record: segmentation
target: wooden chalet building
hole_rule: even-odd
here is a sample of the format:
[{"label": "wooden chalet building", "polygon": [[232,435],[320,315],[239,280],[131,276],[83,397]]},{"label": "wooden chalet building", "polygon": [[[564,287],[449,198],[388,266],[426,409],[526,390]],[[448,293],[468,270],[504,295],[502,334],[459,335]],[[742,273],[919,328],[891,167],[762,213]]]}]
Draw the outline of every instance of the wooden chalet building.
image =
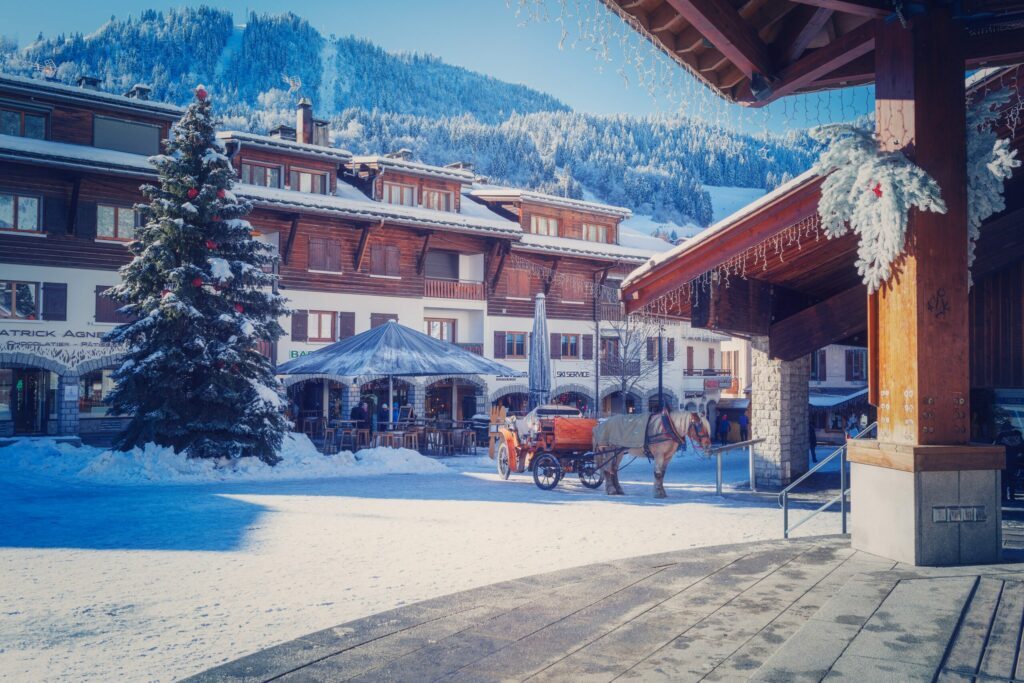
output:
[{"label": "wooden chalet building", "polygon": [[[265,136],[227,130],[218,134],[240,177],[234,192],[254,204],[250,219],[258,238],[278,248],[280,285],[295,313],[281,321],[287,335],[265,352],[280,363],[392,319],[526,370],[534,295],[546,292],[553,354],[553,396],[591,412],[623,408],[644,411],[657,399],[655,378],[642,379],[623,397],[607,360],[622,308],[614,293],[621,278],[656,252],[621,244],[620,228],[626,209],[479,184],[467,164],[432,166],[410,160],[407,153],[360,157],[330,145],[327,124],[314,118],[311,105],[303,99],[297,107],[295,127],[282,126]],[[155,153],[182,109],[148,100],[142,86],[123,96],[39,80],[0,75],[0,434],[50,434],[100,437],[119,429],[120,420],[107,418],[103,401],[120,354],[100,339],[119,320],[115,305],[101,294],[117,281],[137,219],[132,205],[143,200],[138,187],[156,177],[146,157]],[[525,381],[511,377],[458,377],[396,383],[398,401],[413,405],[417,414],[468,417],[498,400],[522,411],[526,398]],[[690,400],[700,407],[717,397],[716,335],[689,335],[685,325],[665,329],[665,389],[669,403]],[[347,413],[353,401],[373,393],[386,401],[386,384],[378,378],[287,377],[292,403],[304,412]],[[613,296],[594,297],[594,282],[613,287]],[[649,341],[642,361],[656,356]]]}]

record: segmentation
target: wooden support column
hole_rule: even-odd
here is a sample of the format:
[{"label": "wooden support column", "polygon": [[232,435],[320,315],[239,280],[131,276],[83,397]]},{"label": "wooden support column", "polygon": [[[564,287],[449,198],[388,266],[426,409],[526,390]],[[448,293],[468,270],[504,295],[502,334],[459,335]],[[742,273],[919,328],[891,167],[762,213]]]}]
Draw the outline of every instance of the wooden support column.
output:
[{"label": "wooden support column", "polygon": [[871,316],[877,316],[877,329],[872,326],[870,342],[871,377],[877,377],[879,441],[906,444],[967,444],[970,432],[968,329],[965,100],[963,31],[945,8],[931,7],[904,27],[898,22],[882,23],[878,29],[875,59],[876,70],[877,130],[882,147],[902,150],[938,182],[948,213],[911,212],[906,253],[892,279],[878,292],[869,307]]},{"label": "wooden support column", "polygon": [[426,233],[420,255],[417,260],[417,274],[422,274],[431,239],[433,233]]}]

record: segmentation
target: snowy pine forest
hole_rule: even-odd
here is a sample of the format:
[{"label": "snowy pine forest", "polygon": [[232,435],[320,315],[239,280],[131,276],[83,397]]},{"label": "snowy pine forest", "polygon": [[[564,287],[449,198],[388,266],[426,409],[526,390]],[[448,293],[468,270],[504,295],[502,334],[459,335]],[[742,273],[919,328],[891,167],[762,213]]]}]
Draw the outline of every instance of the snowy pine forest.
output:
[{"label": "snowy pine forest", "polygon": [[492,183],[512,185],[579,198],[585,196],[627,207],[658,222],[706,226],[712,219],[711,199],[704,185],[770,189],[811,166],[814,145],[805,135],[749,135],[676,116],[599,116],[574,112],[551,95],[444,63],[432,56],[389,53],[362,39],[323,35],[297,15],[250,15],[245,26],[236,26],[231,12],[202,7],[143,12],[135,17],[113,18],[91,34],[43,36],[24,46],[0,37],[0,71],[33,76],[50,60],[56,67],[55,79],[73,84],[80,75],[99,76],[103,90],[121,93],[140,81],[153,87],[152,98],[184,104],[197,83],[205,83],[213,94],[225,127],[263,133],[279,123],[294,123],[294,104],[299,95],[311,98],[317,117],[331,119],[334,143],[357,153],[383,153],[406,147],[423,162],[441,164],[467,160]]}]

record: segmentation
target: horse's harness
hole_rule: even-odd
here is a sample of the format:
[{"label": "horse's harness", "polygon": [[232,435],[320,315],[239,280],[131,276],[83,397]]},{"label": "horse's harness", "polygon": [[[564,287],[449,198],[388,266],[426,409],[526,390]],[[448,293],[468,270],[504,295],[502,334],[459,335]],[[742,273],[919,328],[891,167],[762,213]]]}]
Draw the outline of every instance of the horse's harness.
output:
[{"label": "horse's harness", "polygon": [[648,419],[643,449],[645,455],[649,461],[653,459],[649,446],[653,444],[663,443],[673,441],[685,449],[686,445],[685,436],[680,434],[672,421],[668,411],[662,411],[660,415],[661,423],[664,431],[660,434],[652,436],[650,432],[652,423],[654,422],[654,416]]}]

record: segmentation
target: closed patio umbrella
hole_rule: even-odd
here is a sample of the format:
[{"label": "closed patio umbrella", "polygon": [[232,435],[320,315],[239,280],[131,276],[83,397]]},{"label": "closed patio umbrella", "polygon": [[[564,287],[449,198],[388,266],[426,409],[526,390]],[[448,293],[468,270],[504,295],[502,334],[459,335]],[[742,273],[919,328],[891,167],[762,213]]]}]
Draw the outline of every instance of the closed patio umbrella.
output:
[{"label": "closed patio umbrella", "polygon": [[528,371],[529,410],[548,403],[550,399],[551,387],[551,368],[545,297],[544,293],[537,293],[535,303],[535,311],[530,348]]}]

